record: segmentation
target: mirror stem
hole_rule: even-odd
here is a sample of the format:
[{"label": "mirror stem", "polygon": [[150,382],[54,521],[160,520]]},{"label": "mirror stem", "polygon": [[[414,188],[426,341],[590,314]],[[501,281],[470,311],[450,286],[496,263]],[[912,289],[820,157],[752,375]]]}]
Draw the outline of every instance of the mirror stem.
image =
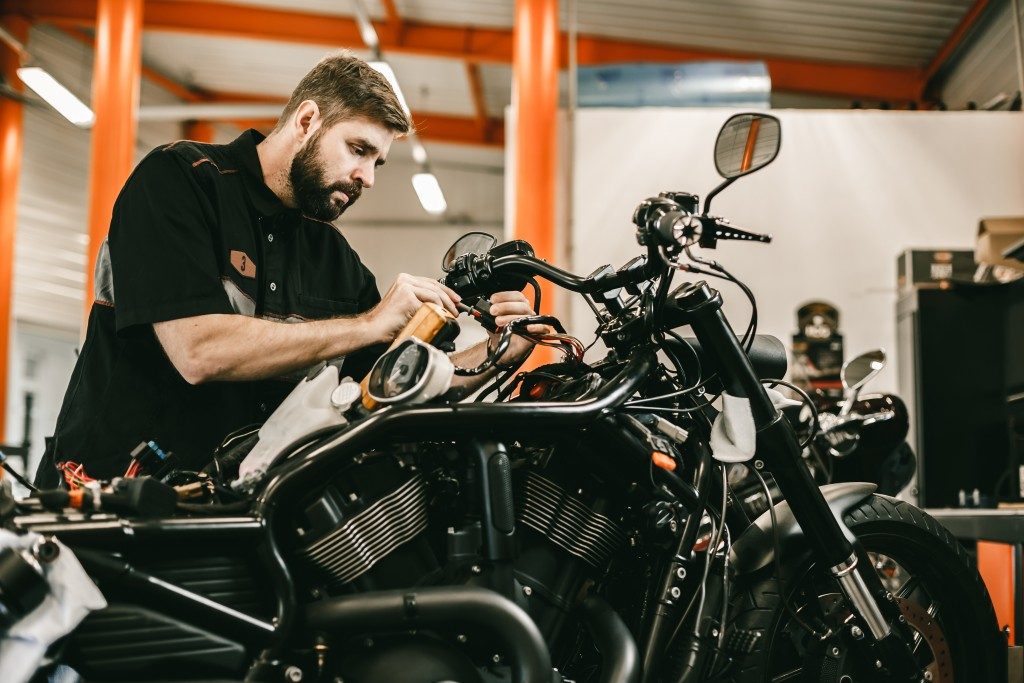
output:
[{"label": "mirror stem", "polygon": [[739,176],[725,179],[722,183],[711,191],[706,197],[704,203],[703,215],[707,216],[709,212],[712,200],[715,197],[723,190],[735,181]]},{"label": "mirror stem", "polygon": [[854,403],[856,402],[860,392],[860,388],[856,387],[850,391],[839,413],[840,417],[846,416],[852,412]]}]

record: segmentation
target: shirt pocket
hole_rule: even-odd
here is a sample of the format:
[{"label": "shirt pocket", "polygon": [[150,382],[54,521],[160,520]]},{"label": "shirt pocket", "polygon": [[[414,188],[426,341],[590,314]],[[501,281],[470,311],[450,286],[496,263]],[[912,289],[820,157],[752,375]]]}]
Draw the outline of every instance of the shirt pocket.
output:
[{"label": "shirt pocket", "polygon": [[301,306],[303,315],[310,314],[310,317],[330,317],[355,314],[360,312],[357,300],[349,298],[329,298],[302,293],[298,293],[298,299]]}]

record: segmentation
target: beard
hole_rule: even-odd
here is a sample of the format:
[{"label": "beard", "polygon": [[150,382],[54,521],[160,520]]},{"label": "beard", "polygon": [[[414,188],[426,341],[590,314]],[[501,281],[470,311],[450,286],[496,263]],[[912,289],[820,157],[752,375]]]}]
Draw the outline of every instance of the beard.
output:
[{"label": "beard", "polygon": [[[335,220],[358,199],[362,191],[362,183],[356,182],[349,183],[343,182],[327,183],[326,178],[326,168],[320,153],[320,142],[321,132],[319,129],[294,156],[289,172],[289,179],[296,204],[303,214],[321,221],[331,222]],[[344,204],[332,197],[332,193],[341,191],[348,196],[348,201]]]}]

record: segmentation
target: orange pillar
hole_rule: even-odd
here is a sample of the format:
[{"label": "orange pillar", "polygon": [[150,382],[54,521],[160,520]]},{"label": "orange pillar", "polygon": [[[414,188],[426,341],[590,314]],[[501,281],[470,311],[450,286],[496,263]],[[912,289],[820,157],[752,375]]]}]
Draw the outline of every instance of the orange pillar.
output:
[{"label": "orange pillar", "polygon": [[215,132],[213,123],[209,121],[193,120],[183,123],[183,139],[206,143],[210,143],[214,142]]},{"label": "orange pillar", "polygon": [[[23,144],[23,108],[21,103],[11,98],[0,97],[0,443],[6,442],[6,415],[9,374],[10,341],[13,334],[12,304],[13,298],[13,271],[19,185]],[[18,92],[24,91],[15,71],[20,64],[19,55],[6,44],[0,43],[0,71],[7,84]],[[23,44],[28,41],[29,22],[21,17],[12,16],[5,19],[4,28]]]},{"label": "orange pillar", "polygon": [[[553,261],[556,255],[555,225],[557,150],[557,117],[559,65],[557,0],[516,0],[513,39],[513,102],[516,129],[515,144],[515,212],[514,237],[532,243],[538,257]],[[546,313],[554,313],[556,287],[541,279],[543,295],[542,305]],[[538,346],[530,365],[556,360],[550,349]]]},{"label": "orange pillar", "polygon": [[94,297],[94,271],[97,254],[108,230],[114,201],[133,166],[141,72],[141,41],[143,0],[98,0],[97,7],[95,53],[92,89],[92,106],[96,119],[92,129],[90,179],[89,233],[85,311],[86,318]]}]

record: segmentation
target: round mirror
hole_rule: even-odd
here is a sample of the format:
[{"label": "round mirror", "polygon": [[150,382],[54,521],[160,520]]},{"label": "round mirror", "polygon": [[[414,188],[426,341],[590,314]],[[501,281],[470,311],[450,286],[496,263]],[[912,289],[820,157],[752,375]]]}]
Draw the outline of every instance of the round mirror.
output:
[{"label": "round mirror", "polygon": [[843,365],[840,375],[842,383],[849,392],[859,388],[881,371],[885,364],[886,355],[883,349],[876,349],[862,354],[848,361]]},{"label": "round mirror", "polygon": [[717,138],[714,154],[716,169],[722,177],[729,179],[752,173],[772,162],[778,153],[781,143],[781,129],[779,119],[766,114],[750,113],[733,115],[725,122]]},{"label": "round mirror", "polygon": [[442,259],[442,268],[444,272],[449,272],[454,262],[460,257],[468,253],[483,254],[488,251],[497,243],[497,239],[488,233],[478,232],[471,232],[462,236],[451,246]]}]

